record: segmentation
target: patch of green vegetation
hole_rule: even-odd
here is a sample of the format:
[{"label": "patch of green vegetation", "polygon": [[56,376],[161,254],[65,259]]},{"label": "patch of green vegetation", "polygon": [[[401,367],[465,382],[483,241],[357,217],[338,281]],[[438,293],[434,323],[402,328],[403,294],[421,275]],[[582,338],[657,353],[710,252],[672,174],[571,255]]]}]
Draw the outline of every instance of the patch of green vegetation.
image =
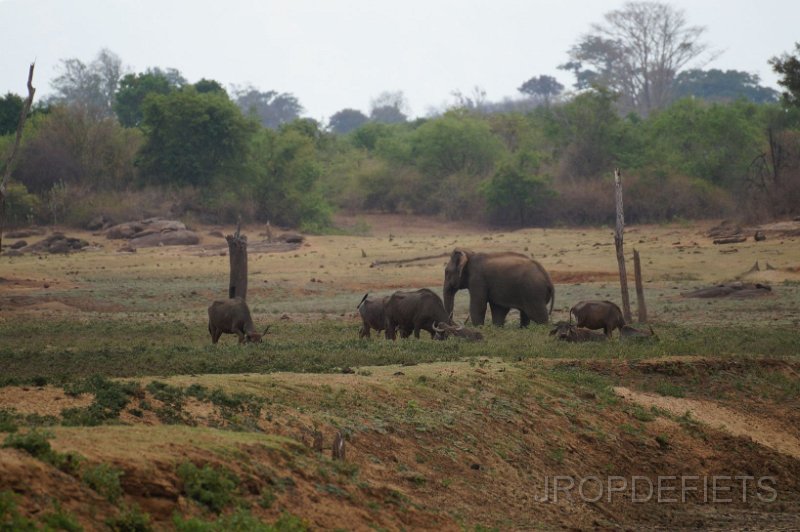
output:
[{"label": "patch of green vegetation", "polygon": [[22,416],[13,409],[8,409],[4,408],[0,410],[0,432],[5,432],[12,433],[18,430],[20,421]]},{"label": "patch of green vegetation", "polygon": [[685,389],[681,386],[668,381],[660,381],[655,384],[654,390],[661,395],[665,396],[669,396],[679,398],[685,397]]},{"label": "patch of green vegetation", "polygon": [[185,397],[184,392],[180,387],[172,386],[160,381],[152,381],[146,387],[147,392],[151,393],[155,399],[162,402],[163,406],[154,410],[160,421],[166,424],[182,424],[191,425],[193,424],[183,409],[185,402]]},{"label": "patch of green vegetation", "polygon": [[134,397],[141,397],[143,393],[139,384],[135,382],[123,382],[113,381],[99,374],[95,374],[87,378],[65,386],[65,393],[72,396],[77,396],[84,393],[90,393],[94,395],[93,403],[89,406],[84,408],[70,408],[62,410],[62,424],[69,426],[95,426],[118,419],[121,412]]},{"label": "patch of green vegetation", "polygon": [[35,531],[39,529],[34,522],[22,516],[17,508],[16,496],[12,491],[9,490],[0,492],[0,530],[19,532]]},{"label": "patch of green vegetation", "polygon": [[309,529],[304,520],[285,511],[272,525],[262,522],[245,509],[237,509],[233,514],[221,516],[217,520],[208,521],[197,518],[185,518],[176,514],[173,518],[173,523],[177,532],[290,532],[304,532]]},{"label": "patch of green vegetation", "polygon": [[[32,323],[0,322],[0,334],[4,339],[0,352],[6,380],[24,381],[41,375],[51,382],[91,376],[94,372],[110,377],[217,373],[333,372],[340,368],[485,358],[489,356],[513,360],[548,358],[637,360],[665,356],[747,356],[756,353],[769,353],[776,357],[796,357],[796,330],[792,324],[760,324],[721,326],[654,324],[659,341],[646,343],[621,343],[617,339],[601,344],[570,344],[553,340],[548,334],[549,326],[533,325],[527,329],[482,327],[485,342],[435,342],[428,338],[387,341],[381,339],[361,340],[357,338],[358,324],[332,320],[309,323],[277,323],[265,344],[243,346],[233,343],[210,345],[203,331],[205,326],[198,322],[195,327],[197,334],[186,334],[185,324],[177,332],[169,319],[143,323],[134,320],[104,321],[104,341],[85,342],[81,334],[95,336],[83,323],[66,320],[55,322],[52,329]],[[190,394],[200,395],[209,391],[196,388]],[[41,343],[40,338],[53,338],[47,343]],[[17,331],[8,324],[21,325]],[[177,344],[176,336],[185,340]]]},{"label": "patch of green vegetation", "polygon": [[44,525],[44,531],[55,531],[80,532],[84,530],[75,517],[70,513],[62,509],[59,503],[56,502],[53,510],[42,515],[40,519]]},{"label": "patch of green vegetation", "polygon": [[153,528],[150,522],[150,515],[140,509],[136,504],[132,506],[123,506],[116,515],[106,519],[105,523],[112,532],[151,532]]},{"label": "patch of green vegetation", "polygon": [[115,503],[122,494],[122,490],[120,482],[120,477],[123,473],[121,470],[105,463],[102,463],[88,468],[83,471],[82,478],[84,483],[99,494],[106,498],[110,502]]},{"label": "patch of green vegetation", "polygon": [[184,483],[183,490],[187,496],[216,513],[220,513],[222,509],[234,500],[238,480],[233,473],[223,468],[215,468],[209,465],[199,468],[191,462],[184,462],[178,466],[177,473]]},{"label": "patch of green vegetation", "polygon": [[8,435],[4,441],[2,447],[7,448],[13,448],[24,451],[35,458],[47,463],[63,471],[68,474],[74,474],[79,470],[80,465],[83,461],[83,457],[74,453],[59,453],[53,450],[50,444],[49,440],[53,437],[52,433],[35,430],[31,430],[25,433],[13,433]]}]

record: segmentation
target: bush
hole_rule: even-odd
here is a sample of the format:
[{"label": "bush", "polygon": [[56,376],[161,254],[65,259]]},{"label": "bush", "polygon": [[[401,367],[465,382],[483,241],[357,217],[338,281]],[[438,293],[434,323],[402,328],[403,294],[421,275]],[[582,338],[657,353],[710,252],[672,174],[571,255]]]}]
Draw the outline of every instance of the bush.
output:
[{"label": "bush", "polygon": [[260,521],[248,511],[240,509],[231,515],[221,517],[215,521],[205,521],[195,518],[185,519],[178,515],[174,516],[173,522],[178,532],[284,532],[302,532],[309,529],[303,520],[298,517],[284,512],[274,524],[267,524]]},{"label": "bush", "polygon": [[150,515],[142,511],[138,506],[129,507],[124,506],[117,515],[106,520],[106,524],[112,532],[149,532],[153,529],[150,523]]},{"label": "bush", "polygon": [[213,511],[218,513],[233,500],[235,490],[238,480],[231,472],[224,469],[217,469],[207,465],[199,468],[190,462],[185,462],[179,465],[177,472],[184,483],[184,493],[192,499]]},{"label": "bush", "polygon": [[119,469],[107,464],[102,463],[85,470],[82,477],[85,484],[112,503],[115,503],[122,494],[122,489],[120,483],[120,476],[124,473]]},{"label": "bush", "polygon": [[38,529],[34,522],[20,515],[16,503],[16,497],[12,491],[2,491],[0,494],[0,530],[5,530],[17,532],[35,531]]},{"label": "bush", "polygon": [[41,206],[41,201],[36,195],[29,193],[26,187],[20,183],[9,182],[6,191],[6,204],[5,208],[6,224],[10,227],[29,225],[37,220],[37,215]]}]

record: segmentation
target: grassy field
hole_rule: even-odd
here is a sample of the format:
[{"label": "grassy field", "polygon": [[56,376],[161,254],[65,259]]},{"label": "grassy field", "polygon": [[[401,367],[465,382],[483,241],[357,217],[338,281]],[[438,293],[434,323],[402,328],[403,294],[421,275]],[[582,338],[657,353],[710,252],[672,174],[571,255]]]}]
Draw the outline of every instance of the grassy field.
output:
[{"label": "grassy field", "polygon": [[[631,526],[797,528],[800,505],[800,314],[800,244],[779,225],[765,227],[768,240],[717,247],[705,234],[712,223],[633,227],[626,230],[626,250],[641,252],[650,323],[659,337],[656,341],[574,345],[554,341],[546,324],[519,330],[515,311],[505,328],[483,327],[484,342],[358,339],[357,304],[365,292],[381,295],[403,288],[429,287],[440,293],[446,256],[398,264],[389,262],[449,253],[455,246],[530,253],[546,267],[557,285],[553,321],[567,319],[569,307],[583,299],[620,299],[611,228],[500,231],[397,216],[368,216],[342,222],[343,235],[311,236],[297,249],[280,253],[250,253],[248,299],[258,328],[271,325],[265,344],[240,346],[231,334],[212,346],[206,327],[208,303],[226,296],[228,272],[224,241],[202,228],[200,246],[144,249],[132,254],[116,252],[121,244],[98,235],[76,234],[95,244],[90,250],[68,255],[0,257],[0,523],[93,529],[133,527],[186,530],[342,528],[469,530]],[[633,502],[631,491],[605,492],[596,502],[564,492],[560,500],[542,502],[548,481],[557,477],[630,479],[638,474],[648,478],[770,477],[777,498],[766,502],[768,491],[733,492],[734,502],[714,504],[692,490],[682,503]],[[743,300],[683,298],[681,292],[736,279],[771,284],[772,296]],[[338,431],[346,437],[346,460],[330,459],[331,442]],[[456,298],[456,318],[467,317],[468,294],[463,290]],[[244,230],[252,244],[262,238],[255,226]],[[325,453],[315,450],[314,437],[322,437]]]}]

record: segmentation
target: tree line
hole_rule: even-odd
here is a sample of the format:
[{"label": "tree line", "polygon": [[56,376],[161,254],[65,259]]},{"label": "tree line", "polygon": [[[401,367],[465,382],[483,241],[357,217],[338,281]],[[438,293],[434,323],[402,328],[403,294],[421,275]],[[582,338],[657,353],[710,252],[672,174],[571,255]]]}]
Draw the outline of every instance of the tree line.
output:
[{"label": "tree line", "polygon": [[[616,166],[625,169],[628,218],[635,223],[722,216],[735,212],[755,218],[796,214],[800,200],[800,48],[769,60],[786,92],[760,87],[758,77],[742,72],[688,68],[692,59],[708,52],[700,28],[688,26],[681,13],[663,4],[634,2],[610,13],[571,49],[563,68],[575,74],[575,90],[564,94],[564,87],[549,75],[534,76],[521,84],[519,101],[488,102],[479,87],[467,95],[455,91],[455,104],[426,118],[410,120],[402,92],[386,92],[375,99],[369,113],[343,108],[324,125],[301,116],[304,109],[294,95],[247,86],[228,89],[208,78],[190,84],[177,69],[151,68],[139,73],[126,73],[119,57],[105,49],[89,64],[76,59],[63,60],[51,96],[37,105],[29,118],[6,198],[9,223],[86,223],[100,215],[113,220],[165,213],[218,223],[244,219],[321,231],[330,227],[333,210],[401,212],[483,221],[510,226],[610,223],[613,215],[611,172]],[[8,150],[22,105],[22,97],[10,93],[0,100],[0,155]],[[635,45],[644,35],[675,45],[679,53],[649,48],[647,59]]]}]

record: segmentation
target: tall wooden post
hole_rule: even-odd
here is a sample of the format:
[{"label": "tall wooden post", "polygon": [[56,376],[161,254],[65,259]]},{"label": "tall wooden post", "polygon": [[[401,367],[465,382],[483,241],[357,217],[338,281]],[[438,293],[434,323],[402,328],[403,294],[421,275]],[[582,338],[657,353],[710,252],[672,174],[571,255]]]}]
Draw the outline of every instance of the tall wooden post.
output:
[{"label": "tall wooden post", "polygon": [[647,323],[647,312],[644,295],[642,279],[640,259],[639,252],[634,248],[633,254],[634,262],[635,284],[637,296],[637,305],[638,323]]},{"label": "tall wooden post", "polygon": [[32,63],[29,68],[28,78],[27,82],[28,96],[25,101],[21,110],[16,132],[15,139],[10,156],[6,162],[2,177],[0,179],[0,251],[2,248],[2,236],[5,224],[7,187],[10,176],[12,166],[14,161],[20,144],[25,122],[31,106],[36,89],[32,85],[35,63]]},{"label": "tall wooden post", "polygon": [[614,239],[619,270],[623,310],[623,314],[625,321],[630,323],[632,320],[627,282],[627,276],[624,255],[623,242],[624,220],[621,177],[619,169],[615,169],[614,175],[615,187],[616,219],[616,226]]},{"label": "tall wooden post", "polygon": [[226,239],[229,249],[230,267],[229,298],[239,297],[246,299],[248,279],[247,256],[247,237],[240,234],[240,230],[241,220],[239,220],[235,235],[227,235]]}]

